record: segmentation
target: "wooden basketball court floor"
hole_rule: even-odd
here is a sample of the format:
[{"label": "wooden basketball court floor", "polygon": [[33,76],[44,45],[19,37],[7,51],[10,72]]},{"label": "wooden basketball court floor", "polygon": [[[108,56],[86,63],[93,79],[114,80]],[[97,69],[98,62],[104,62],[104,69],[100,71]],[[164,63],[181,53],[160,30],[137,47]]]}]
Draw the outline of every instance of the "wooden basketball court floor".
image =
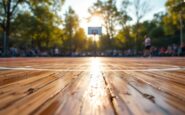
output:
[{"label": "wooden basketball court floor", "polygon": [[181,115],[185,114],[185,57],[177,58],[179,57],[169,58],[96,58],[90,57],[92,58],[10,58],[6,59],[4,58],[0,59],[0,115],[25,115],[29,114],[56,115]]}]

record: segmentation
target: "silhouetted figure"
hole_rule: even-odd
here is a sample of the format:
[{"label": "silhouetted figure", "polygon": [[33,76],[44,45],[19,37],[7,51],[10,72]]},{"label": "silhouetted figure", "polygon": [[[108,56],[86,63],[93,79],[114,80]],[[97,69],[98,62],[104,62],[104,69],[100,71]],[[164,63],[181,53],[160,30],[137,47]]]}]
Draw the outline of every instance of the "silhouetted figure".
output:
[{"label": "silhouetted figure", "polygon": [[144,43],[145,45],[144,56],[146,57],[151,56],[151,39],[146,35],[145,34],[145,39]]}]

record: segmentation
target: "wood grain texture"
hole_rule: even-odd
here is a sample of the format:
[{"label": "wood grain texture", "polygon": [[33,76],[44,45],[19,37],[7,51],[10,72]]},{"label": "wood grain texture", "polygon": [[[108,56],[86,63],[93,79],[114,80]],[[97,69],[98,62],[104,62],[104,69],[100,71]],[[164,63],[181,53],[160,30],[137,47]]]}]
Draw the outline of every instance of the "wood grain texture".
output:
[{"label": "wood grain texture", "polygon": [[185,115],[185,57],[178,58],[174,58],[8,58],[4,58],[0,59],[0,115],[39,115],[104,115],[179,115]]}]

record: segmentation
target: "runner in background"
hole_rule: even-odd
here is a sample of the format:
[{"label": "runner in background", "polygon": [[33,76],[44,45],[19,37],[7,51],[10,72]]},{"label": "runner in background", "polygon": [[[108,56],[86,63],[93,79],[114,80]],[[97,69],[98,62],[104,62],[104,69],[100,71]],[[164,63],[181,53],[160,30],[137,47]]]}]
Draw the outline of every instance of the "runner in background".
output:
[{"label": "runner in background", "polygon": [[145,44],[144,57],[149,57],[150,56],[151,58],[151,41],[150,36],[149,38],[146,34],[145,36],[145,39],[144,44]]}]

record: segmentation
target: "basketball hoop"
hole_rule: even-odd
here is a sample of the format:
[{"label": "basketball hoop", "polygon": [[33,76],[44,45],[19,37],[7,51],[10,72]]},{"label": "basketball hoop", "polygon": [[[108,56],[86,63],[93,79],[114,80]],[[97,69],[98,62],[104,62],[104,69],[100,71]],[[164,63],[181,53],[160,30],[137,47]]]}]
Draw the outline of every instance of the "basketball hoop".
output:
[{"label": "basketball hoop", "polygon": [[91,35],[101,35],[102,33],[102,27],[88,27],[88,34]]}]

